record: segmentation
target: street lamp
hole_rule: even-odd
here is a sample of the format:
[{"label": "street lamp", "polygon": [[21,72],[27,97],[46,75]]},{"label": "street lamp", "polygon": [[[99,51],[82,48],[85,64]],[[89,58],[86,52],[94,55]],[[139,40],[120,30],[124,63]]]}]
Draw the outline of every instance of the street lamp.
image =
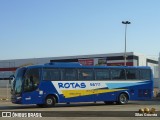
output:
[{"label": "street lamp", "polygon": [[129,24],[131,24],[131,22],[127,21],[122,21],[122,24],[125,24],[125,46],[124,59],[124,66],[126,66],[126,57],[127,59],[126,52],[126,38],[127,26]]}]

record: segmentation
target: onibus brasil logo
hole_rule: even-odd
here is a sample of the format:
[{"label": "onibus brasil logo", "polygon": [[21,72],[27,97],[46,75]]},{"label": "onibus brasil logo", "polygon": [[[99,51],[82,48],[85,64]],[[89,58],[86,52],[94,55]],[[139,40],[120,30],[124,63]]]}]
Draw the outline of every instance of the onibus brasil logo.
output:
[{"label": "onibus brasil logo", "polygon": [[142,108],[140,109],[139,110],[136,114],[135,112],[135,116],[140,117],[144,117],[142,116],[147,117],[157,117],[158,116],[156,112],[156,109],[154,108],[148,109],[150,108],[143,108],[145,109]]},{"label": "onibus brasil logo", "polygon": [[33,112],[35,113],[31,112],[33,113],[29,112],[25,112],[27,113],[21,112],[23,113],[19,112],[2,112],[2,117],[42,117],[41,113],[37,113]]}]

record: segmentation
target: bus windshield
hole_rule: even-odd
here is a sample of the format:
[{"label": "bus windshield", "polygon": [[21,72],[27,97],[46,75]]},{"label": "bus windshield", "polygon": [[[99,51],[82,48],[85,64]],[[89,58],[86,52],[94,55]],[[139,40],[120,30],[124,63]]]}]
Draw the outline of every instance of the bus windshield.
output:
[{"label": "bus windshield", "polygon": [[12,91],[16,94],[21,94],[22,90],[22,85],[24,76],[26,69],[27,68],[21,68],[17,70],[15,74],[15,80],[13,82],[13,86]]}]

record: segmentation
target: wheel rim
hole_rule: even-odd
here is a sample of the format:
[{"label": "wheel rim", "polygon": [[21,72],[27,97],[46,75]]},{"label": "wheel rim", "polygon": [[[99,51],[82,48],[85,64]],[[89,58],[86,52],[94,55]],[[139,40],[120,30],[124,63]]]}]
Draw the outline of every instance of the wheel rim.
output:
[{"label": "wheel rim", "polygon": [[47,99],[47,101],[46,101],[48,105],[52,105],[53,102],[52,99]]},{"label": "wheel rim", "polygon": [[127,101],[127,96],[125,94],[121,94],[120,97],[120,102],[123,104],[127,103],[128,99]]}]

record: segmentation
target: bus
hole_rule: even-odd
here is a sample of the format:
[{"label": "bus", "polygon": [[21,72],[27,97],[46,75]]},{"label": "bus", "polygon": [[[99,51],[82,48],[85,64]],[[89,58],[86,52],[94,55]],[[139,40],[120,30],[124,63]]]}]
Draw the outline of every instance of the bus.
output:
[{"label": "bus", "polygon": [[35,104],[41,107],[49,107],[53,106],[58,103],[84,102],[95,102],[102,101],[106,104],[113,102],[120,104],[127,104],[129,100],[150,100],[153,95],[153,76],[152,71],[150,67],[142,66],[143,67],[137,66],[84,66],[79,63],[68,63],[56,62],[54,63],[47,63],[42,65],[38,65],[22,67],[17,69],[15,73],[15,78],[12,85],[11,94],[11,99],[12,103],[19,104]]}]

